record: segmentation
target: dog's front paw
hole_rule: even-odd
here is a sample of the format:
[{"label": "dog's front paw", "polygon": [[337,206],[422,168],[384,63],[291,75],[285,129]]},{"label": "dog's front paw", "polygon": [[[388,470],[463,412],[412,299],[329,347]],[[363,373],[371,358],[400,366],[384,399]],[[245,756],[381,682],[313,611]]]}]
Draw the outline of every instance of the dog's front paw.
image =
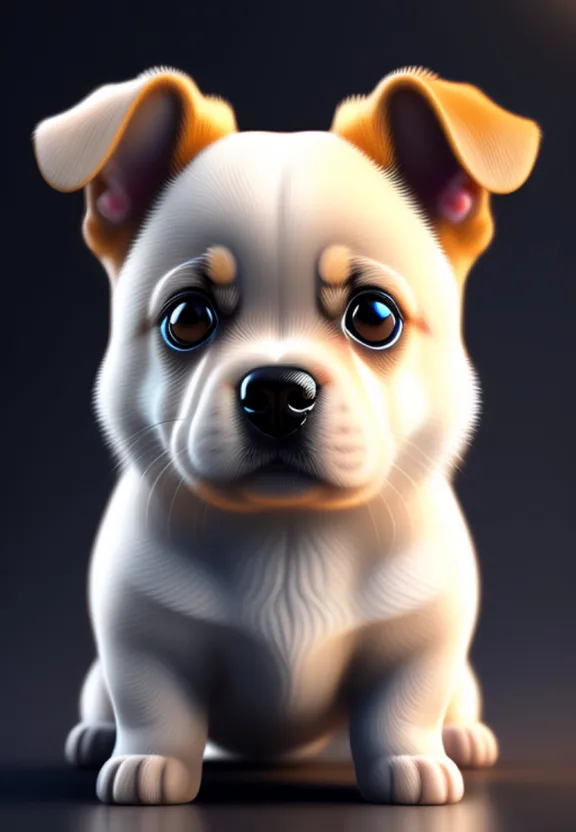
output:
[{"label": "dog's front paw", "polygon": [[70,732],[65,743],[65,757],[70,764],[79,768],[98,769],[109,759],[113,752],[116,733],[114,724],[102,723],[92,723],[80,722]]},{"label": "dog's front paw", "polygon": [[450,758],[402,755],[403,756],[384,757],[371,763],[363,772],[357,772],[358,787],[365,800],[375,803],[390,803],[410,805],[436,805],[460,802],[464,793],[464,785],[462,775],[455,763]]},{"label": "dog's front paw", "polygon": [[479,722],[468,725],[445,725],[443,729],[443,741],[446,754],[459,766],[465,768],[482,768],[494,765],[498,757],[498,743],[491,729]]},{"label": "dog's front paw", "polygon": [[157,755],[130,755],[114,757],[108,760],[99,773],[96,789],[99,799],[105,803],[130,804],[181,804],[193,801],[199,791],[201,775],[201,764],[195,772],[176,758]]}]

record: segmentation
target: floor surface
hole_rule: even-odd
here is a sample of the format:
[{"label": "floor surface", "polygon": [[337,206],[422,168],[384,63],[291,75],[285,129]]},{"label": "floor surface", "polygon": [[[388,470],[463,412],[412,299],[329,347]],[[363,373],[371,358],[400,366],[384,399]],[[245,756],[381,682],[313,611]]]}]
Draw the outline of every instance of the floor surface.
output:
[{"label": "floor surface", "polygon": [[95,774],[64,768],[5,767],[0,770],[0,830],[26,832],[33,829],[43,832],[204,832],[321,832],[325,829],[331,832],[576,832],[576,772],[517,769],[502,766],[490,772],[470,772],[466,774],[467,791],[463,803],[454,806],[428,807],[373,806],[363,803],[355,790],[351,770],[342,766],[283,768],[272,772],[254,770],[228,764],[206,763],[202,791],[196,804],[176,807],[109,807],[98,804],[94,796]]}]

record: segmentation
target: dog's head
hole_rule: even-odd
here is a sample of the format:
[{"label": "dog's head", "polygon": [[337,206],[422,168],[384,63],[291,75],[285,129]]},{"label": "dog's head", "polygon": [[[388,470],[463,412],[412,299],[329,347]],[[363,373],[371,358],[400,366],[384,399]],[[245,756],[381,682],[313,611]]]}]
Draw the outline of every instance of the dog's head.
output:
[{"label": "dog's head", "polygon": [[408,70],[388,75],[368,97],[347,100],[337,109],[330,133],[238,133],[233,110],[222,100],[203,96],[193,82],[181,73],[164,70],[144,74],[131,82],[102,87],[71,110],[40,123],[35,135],[36,158],[47,182],[61,191],[86,190],[85,240],[107,269],[112,285],[112,332],[97,386],[97,408],[104,428],[118,456],[152,479],[175,478],[204,499],[241,510],[294,505],[325,507],[358,503],[394,481],[403,487],[427,472],[450,468],[467,442],[478,410],[477,388],[461,335],[463,289],[468,270],[492,238],[490,195],[517,190],[529,175],[539,149],[539,127],[500,108],[474,87],[445,81],[425,71]]}]

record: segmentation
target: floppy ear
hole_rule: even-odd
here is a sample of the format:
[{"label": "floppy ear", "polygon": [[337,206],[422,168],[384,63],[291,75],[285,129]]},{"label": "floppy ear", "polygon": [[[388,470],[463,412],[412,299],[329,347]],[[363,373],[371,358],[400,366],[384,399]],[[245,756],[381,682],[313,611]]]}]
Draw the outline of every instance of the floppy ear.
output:
[{"label": "floppy ear", "polygon": [[83,227],[83,234],[89,248],[99,257],[112,279],[116,276],[146,213],[168,178],[182,170],[203,148],[220,138],[237,130],[234,112],[226,102],[213,97],[205,97],[189,77],[175,70],[154,69],[143,73],[131,81],[103,86],[85,98],[73,108],[39,123],[34,135],[34,146],[37,162],[44,179],[57,190],[71,192],[85,188],[86,212]]},{"label": "floppy ear", "polygon": [[506,194],[517,190],[528,178],[537,157],[540,141],[540,130],[537,123],[504,110],[473,86],[444,80],[423,69],[407,69],[395,72],[384,78],[369,96],[345,100],[336,110],[331,130],[355,145],[386,170],[397,172],[424,210],[452,264],[458,280],[463,283],[472,264],[490,243],[493,233],[493,223],[490,207],[490,194]]}]

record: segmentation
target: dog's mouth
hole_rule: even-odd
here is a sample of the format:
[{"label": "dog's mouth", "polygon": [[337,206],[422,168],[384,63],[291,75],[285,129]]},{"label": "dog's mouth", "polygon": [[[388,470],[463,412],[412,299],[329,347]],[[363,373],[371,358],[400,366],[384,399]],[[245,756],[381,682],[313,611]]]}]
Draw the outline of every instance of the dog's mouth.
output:
[{"label": "dog's mouth", "polygon": [[204,485],[199,490],[204,499],[227,510],[242,511],[258,511],[296,508],[313,509],[338,509],[351,507],[366,499],[366,489],[362,487],[349,489],[338,488],[315,472],[278,458],[261,464],[248,473],[219,485]]},{"label": "dog's mouth", "polygon": [[284,461],[278,458],[263,464],[246,475],[242,477],[238,484],[242,490],[254,493],[261,493],[270,496],[286,496],[293,493],[300,493],[320,485],[324,482],[315,474],[296,465]]}]

